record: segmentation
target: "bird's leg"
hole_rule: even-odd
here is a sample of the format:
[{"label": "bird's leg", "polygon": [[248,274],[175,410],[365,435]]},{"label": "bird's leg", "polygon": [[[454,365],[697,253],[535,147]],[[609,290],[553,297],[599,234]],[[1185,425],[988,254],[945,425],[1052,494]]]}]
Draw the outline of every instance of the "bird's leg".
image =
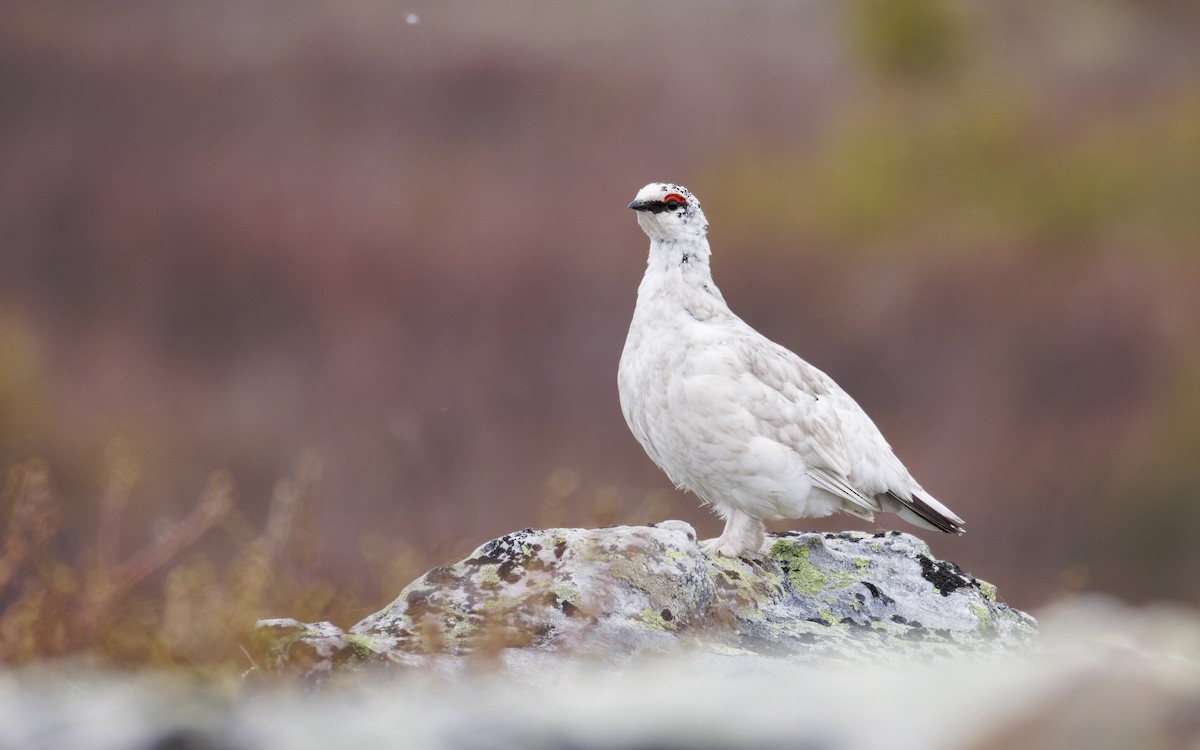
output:
[{"label": "bird's leg", "polygon": [[765,536],[765,525],[761,519],[756,518],[737,510],[729,510],[725,513],[726,527],[719,538],[702,541],[699,546],[707,554],[717,554],[727,557],[737,557],[747,553],[757,553],[761,547]]}]

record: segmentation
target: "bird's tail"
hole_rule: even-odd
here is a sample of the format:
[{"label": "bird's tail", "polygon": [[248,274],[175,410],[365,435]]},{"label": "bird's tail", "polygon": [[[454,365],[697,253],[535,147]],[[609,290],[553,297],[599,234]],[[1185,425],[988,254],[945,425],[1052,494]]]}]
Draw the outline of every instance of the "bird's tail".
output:
[{"label": "bird's tail", "polygon": [[884,493],[899,506],[895,511],[908,522],[921,527],[953,534],[965,534],[964,521],[948,508],[923,490],[914,491],[908,499],[893,491]]}]

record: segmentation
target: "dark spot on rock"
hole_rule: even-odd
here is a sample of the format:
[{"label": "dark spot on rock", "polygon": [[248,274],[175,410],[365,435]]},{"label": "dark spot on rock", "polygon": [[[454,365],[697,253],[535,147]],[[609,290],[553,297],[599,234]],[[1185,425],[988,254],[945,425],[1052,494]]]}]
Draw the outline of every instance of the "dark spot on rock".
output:
[{"label": "dark spot on rock", "polygon": [[816,635],[812,633],[801,633],[796,635],[795,639],[801,643],[810,644],[816,643],[818,639]]},{"label": "dark spot on rock", "polygon": [[539,552],[543,549],[543,545],[539,544],[536,543],[531,546],[531,549],[534,553]]},{"label": "dark spot on rock", "polygon": [[663,620],[668,622],[673,621],[674,617],[672,613],[669,609],[664,608],[660,613]]},{"label": "dark spot on rock", "polygon": [[716,583],[723,592],[732,595],[739,595],[739,588],[732,580],[730,576],[730,571],[721,571],[716,578]]},{"label": "dark spot on rock", "polygon": [[864,594],[860,592],[855,592],[854,595],[857,601],[861,604],[865,604],[866,598]]},{"label": "dark spot on rock", "polygon": [[510,558],[512,554],[513,546],[510,538],[506,536],[504,537],[490,541],[483,546],[483,555],[478,558],[473,558],[472,561],[477,561],[484,563],[500,562]]},{"label": "dark spot on rock", "polygon": [[483,557],[486,559],[493,559],[502,546],[503,539],[496,539],[488,542],[483,546]]},{"label": "dark spot on rock", "polygon": [[861,584],[868,589],[874,598],[878,599],[885,605],[894,603],[894,599],[881,591],[876,585],[867,581],[860,581]]},{"label": "dark spot on rock", "polygon": [[878,532],[874,534],[873,533],[873,538],[884,538],[887,536],[887,532]]},{"label": "dark spot on rock", "polygon": [[521,572],[524,570],[511,561],[507,561],[500,564],[497,574],[500,579],[508,583],[515,583],[521,579]]},{"label": "dark spot on rock", "polygon": [[933,629],[931,632],[935,634],[939,637],[945,640],[949,641],[952,636],[951,632],[948,629],[941,628],[937,629]]},{"label": "dark spot on rock", "polygon": [[427,583],[441,585],[449,584],[455,581],[456,577],[453,572],[451,566],[441,566],[433,569],[426,573],[424,578]]},{"label": "dark spot on rock", "polygon": [[809,618],[808,617],[807,621],[827,627],[830,627],[830,623],[824,619],[819,617]]},{"label": "dark spot on rock", "polygon": [[741,575],[736,571],[730,570],[725,572],[729,579],[734,580],[741,580]]},{"label": "dark spot on rock", "polygon": [[556,558],[561,559],[567,548],[567,544],[566,540],[561,540],[556,543],[554,550],[554,555]]},{"label": "dark spot on rock", "polygon": [[[753,568],[757,568],[762,571],[766,571],[769,569],[766,558],[748,557],[738,557],[739,561],[744,563]],[[770,559],[774,562],[774,557]]]},{"label": "dark spot on rock", "polygon": [[427,600],[434,592],[429,589],[418,589],[409,592],[406,598],[406,604],[409,609],[416,607],[425,605]]},{"label": "dark spot on rock", "polygon": [[525,559],[522,563],[523,566],[526,571],[530,571],[545,570],[549,567],[548,563],[540,558],[531,556]]},{"label": "dark spot on rock", "polygon": [[964,575],[955,563],[946,561],[936,561],[924,555],[917,555],[916,559],[922,567],[922,577],[928,581],[944,596],[948,596],[960,588],[971,585],[972,579]]},{"label": "dark spot on rock", "polygon": [[575,605],[568,601],[564,600],[560,603],[561,611],[569,617],[575,617],[581,615],[579,608]]},{"label": "dark spot on rock", "polygon": [[910,621],[897,613],[890,618],[893,622],[905,625],[910,624]]},{"label": "dark spot on rock", "polygon": [[[501,562],[518,558],[523,558],[527,556],[527,551],[522,541],[525,537],[534,533],[532,529],[527,528],[519,532],[512,533],[490,541],[483,546],[483,555],[470,561],[486,563],[493,562]],[[541,549],[539,545],[532,546]]]}]

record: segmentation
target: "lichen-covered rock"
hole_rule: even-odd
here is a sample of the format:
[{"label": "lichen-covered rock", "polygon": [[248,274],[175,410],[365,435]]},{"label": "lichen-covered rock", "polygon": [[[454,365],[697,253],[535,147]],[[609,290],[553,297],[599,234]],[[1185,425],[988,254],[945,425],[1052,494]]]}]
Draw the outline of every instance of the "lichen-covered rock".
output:
[{"label": "lichen-covered rock", "polygon": [[295,626],[285,645],[301,641],[319,652],[333,650],[332,661],[413,663],[431,657],[536,654],[600,658],[621,663],[639,654],[685,649],[718,657],[768,657],[806,663],[827,659],[863,661],[993,654],[1029,644],[1038,633],[1034,619],[997,601],[995,588],[964,573],[953,563],[935,560],[924,542],[906,533],[790,533],[768,537],[760,554],[737,559],[707,556],[698,549],[692,527],[677,520],[646,527],[523,530],[486,543],[461,562],[433,569],[404,589],[392,604],[343,633]]},{"label": "lichen-covered rock", "polygon": [[284,667],[308,673],[311,677],[319,677],[348,662],[360,662],[370,657],[374,653],[360,646],[359,640],[329,622],[303,623],[291,618],[276,618],[257,621],[257,628],[262,637],[269,642],[272,659],[271,667],[277,669]]}]

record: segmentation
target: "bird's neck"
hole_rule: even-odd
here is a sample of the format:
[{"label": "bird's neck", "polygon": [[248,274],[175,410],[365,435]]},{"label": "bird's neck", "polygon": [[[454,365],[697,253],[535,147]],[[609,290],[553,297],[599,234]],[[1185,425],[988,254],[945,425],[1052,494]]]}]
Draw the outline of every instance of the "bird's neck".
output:
[{"label": "bird's neck", "polygon": [[641,315],[653,320],[671,319],[672,313],[682,310],[696,319],[709,319],[729,315],[722,296],[712,279],[709,262],[711,252],[707,240],[702,237],[690,240],[652,241],[647,269],[638,290],[638,305],[634,316]]},{"label": "bird's neck", "polygon": [[702,236],[684,240],[651,240],[647,273],[664,273],[670,275],[679,274],[685,279],[711,282],[710,260],[711,252],[707,239]]}]

